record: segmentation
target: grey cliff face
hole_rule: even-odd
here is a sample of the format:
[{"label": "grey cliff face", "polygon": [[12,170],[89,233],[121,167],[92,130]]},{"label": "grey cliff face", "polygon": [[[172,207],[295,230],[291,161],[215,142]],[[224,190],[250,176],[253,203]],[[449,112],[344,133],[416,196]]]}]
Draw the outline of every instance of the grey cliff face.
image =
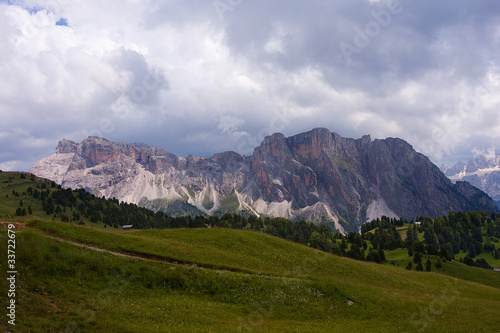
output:
[{"label": "grey cliff face", "polygon": [[287,138],[278,133],[265,138],[260,146],[256,147],[252,156],[245,157],[233,152],[218,153],[210,157],[179,157],[161,149],[145,145],[132,145],[112,142],[101,138],[90,137],[80,143],[62,139],[53,155],[36,163],[30,171],[35,174],[59,182],[63,187],[84,188],[97,195],[116,198],[173,214],[217,214],[242,212],[263,216],[280,216],[297,220],[304,219],[319,222],[330,222],[342,231],[356,230],[363,222],[383,215],[411,219],[419,215],[440,216],[450,212],[477,209],[496,211],[493,201],[484,193],[467,183],[454,184],[425,156],[416,152],[409,144],[400,139],[371,140],[368,135],[358,139],[344,138],[326,129],[319,128]]}]

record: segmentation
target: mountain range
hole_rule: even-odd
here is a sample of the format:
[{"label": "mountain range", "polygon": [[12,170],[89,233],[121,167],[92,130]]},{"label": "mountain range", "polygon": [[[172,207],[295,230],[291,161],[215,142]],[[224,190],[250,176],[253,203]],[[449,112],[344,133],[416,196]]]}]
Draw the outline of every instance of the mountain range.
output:
[{"label": "mountain range", "polygon": [[500,202],[500,154],[490,151],[490,153],[485,155],[479,155],[471,159],[466,163],[460,161],[453,166],[443,165],[440,169],[453,181],[466,181],[490,195],[499,206]]},{"label": "mountain range", "polygon": [[497,211],[495,204],[487,194],[466,182],[458,181],[454,184],[425,156],[416,152],[410,144],[398,138],[372,139],[368,134],[359,139],[345,138],[324,128],[319,128],[289,137],[279,133],[266,137],[250,157],[233,152],[217,153],[210,157],[179,156],[149,145],[117,143],[98,137],[89,137],[80,143],[67,140],[60,141],[54,154],[37,162],[30,170],[32,174],[50,179],[67,188],[83,188],[96,195],[110,197],[174,215],[190,215],[235,213],[313,221],[319,223],[326,223],[342,232],[358,230],[364,222],[382,216],[411,219],[420,216],[438,217],[453,211],[482,210]]}]

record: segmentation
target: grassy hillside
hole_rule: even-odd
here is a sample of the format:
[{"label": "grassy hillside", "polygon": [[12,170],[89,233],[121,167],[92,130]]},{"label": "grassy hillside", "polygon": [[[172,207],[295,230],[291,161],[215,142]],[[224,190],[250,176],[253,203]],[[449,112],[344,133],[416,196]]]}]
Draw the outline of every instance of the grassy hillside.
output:
[{"label": "grassy hillside", "polygon": [[[27,193],[29,187],[35,188],[38,186],[39,190],[44,189],[51,188],[52,182],[44,179],[38,178],[26,173],[12,172],[0,172],[0,220],[30,220],[34,218],[44,220],[50,220],[53,218],[45,213],[42,208],[41,202],[32,198]],[[24,216],[16,216],[16,208],[23,208],[27,211],[29,206],[32,210],[32,214],[27,214]],[[20,206],[21,200],[23,205],[22,207]]]},{"label": "grassy hillside", "polygon": [[63,189],[55,183],[46,179],[36,177],[28,173],[12,172],[0,172],[0,218],[7,221],[28,221],[33,219],[49,221],[73,222],[83,225],[87,225],[96,228],[119,228],[123,225],[132,224],[137,228],[162,228],[188,226],[192,219],[183,217],[173,218],[161,212],[154,212],[149,209],[132,204],[121,202],[115,199],[107,199],[94,196],[83,189],[74,190],[68,189]]},{"label": "grassy hillside", "polygon": [[[33,196],[34,192],[40,193],[45,192],[49,194],[49,198],[53,193],[63,193],[67,190],[62,190],[60,186],[53,182],[44,178],[40,178],[28,173],[16,172],[6,172],[4,171],[0,173],[0,220],[5,221],[29,221],[34,219],[45,221],[63,221],[66,217],[68,222],[69,221],[91,226],[97,228],[104,228],[104,224],[102,220],[91,222],[91,217],[86,211],[91,205],[95,205],[100,202],[102,203],[107,201],[85,193],[87,197],[83,200],[78,199],[71,205],[73,206],[53,204],[53,210],[49,215],[44,208],[41,195]],[[81,203],[85,203],[83,212],[79,211],[76,206]],[[114,201],[108,201],[110,206],[118,206]],[[76,220],[74,212],[78,218]]]},{"label": "grassy hillside", "polygon": [[[255,232],[221,229],[197,229],[118,231],[101,230],[61,223],[40,221],[30,223],[16,234],[17,268],[19,273],[17,283],[17,324],[13,332],[227,332],[247,331],[262,332],[326,332],[336,331],[357,332],[411,332],[415,331],[442,332],[497,332],[500,324],[500,289],[432,273],[409,271],[397,267],[362,262],[336,256]],[[0,257],[6,257],[7,236],[4,228],[0,234]],[[128,254],[126,257],[75,245],[68,241]],[[1,290],[8,290],[6,279],[0,281]]]},{"label": "grassy hillside", "polygon": [[[69,224],[34,221],[27,224],[50,235],[64,239],[121,253],[137,255],[147,258],[180,263],[195,263],[199,266],[245,272],[251,271],[269,275],[282,275],[288,271],[294,262],[307,260],[301,257],[302,246],[289,242],[284,242],[278,238],[254,232],[226,229],[187,229],[153,230],[112,231],[106,232],[75,226]],[[492,286],[500,289],[500,272],[473,267],[454,261],[442,263],[443,267],[439,268],[433,267],[433,270],[447,275]],[[404,268],[413,258],[409,257],[407,250],[398,249],[386,252],[388,262],[394,261],[398,267]],[[434,260],[436,256],[428,256]],[[265,257],[269,254],[270,258]]]},{"label": "grassy hillside", "polygon": [[[7,309],[0,323],[0,330],[16,332],[333,332],[460,332],[498,332],[500,325],[500,272],[467,266],[457,261],[443,262],[440,268],[432,266],[432,272],[409,271],[402,268],[414,258],[408,256],[408,251],[399,247],[385,251],[387,261],[396,265],[384,265],[354,260],[315,250],[311,246],[337,252],[345,241],[348,256],[360,236],[336,237],[330,230],[302,223],[292,224],[285,219],[267,220],[229,216],[225,219],[175,219],[134,206],[92,196],[82,191],[62,190],[53,182],[22,173],[0,172],[0,221],[14,221],[15,243],[16,296],[1,299],[1,305],[5,310],[10,299],[16,300],[16,326],[8,325]],[[0,222],[1,293],[7,294],[11,286],[5,276],[10,269],[7,265],[9,237],[7,227],[10,222]],[[119,225],[132,223],[144,227],[170,227],[219,225],[227,227],[257,230],[261,232],[220,228],[120,230]],[[373,229],[368,233],[374,236],[362,252],[367,256],[375,241],[382,247],[383,230]],[[300,244],[267,235],[262,232],[296,240]],[[397,230],[400,234],[409,232],[406,224]],[[423,231],[413,235],[423,241]],[[491,239],[498,248],[498,239]],[[478,257],[490,255],[482,252]]]}]

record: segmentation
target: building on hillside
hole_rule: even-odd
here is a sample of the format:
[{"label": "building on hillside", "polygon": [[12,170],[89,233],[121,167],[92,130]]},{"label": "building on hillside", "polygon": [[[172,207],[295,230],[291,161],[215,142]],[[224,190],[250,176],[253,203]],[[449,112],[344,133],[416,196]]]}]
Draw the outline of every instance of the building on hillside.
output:
[{"label": "building on hillside", "polygon": [[128,230],[133,229],[133,225],[123,225],[122,228],[122,230]]}]

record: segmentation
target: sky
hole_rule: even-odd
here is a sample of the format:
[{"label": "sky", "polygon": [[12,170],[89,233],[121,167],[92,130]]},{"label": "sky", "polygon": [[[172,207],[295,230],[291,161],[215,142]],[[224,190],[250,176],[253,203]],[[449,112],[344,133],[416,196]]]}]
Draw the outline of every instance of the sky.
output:
[{"label": "sky", "polygon": [[90,136],[100,136],[114,141],[130,143],[140,142],[159,147],[178,155],[210,156],[214,153],[230,150],[249,156],[266,136],[279,131],[287,137],[322,126],[345,137],[359,138],[368,133],[373,138],[400,137],[438,164],[449,164],[500,148],[500,2],[496,0],[469,1],[461,0],[348,0],[84,0],[0,0],[0,169],[26,171],[38,160],[52,154],[62,138],[79,142]]}]

